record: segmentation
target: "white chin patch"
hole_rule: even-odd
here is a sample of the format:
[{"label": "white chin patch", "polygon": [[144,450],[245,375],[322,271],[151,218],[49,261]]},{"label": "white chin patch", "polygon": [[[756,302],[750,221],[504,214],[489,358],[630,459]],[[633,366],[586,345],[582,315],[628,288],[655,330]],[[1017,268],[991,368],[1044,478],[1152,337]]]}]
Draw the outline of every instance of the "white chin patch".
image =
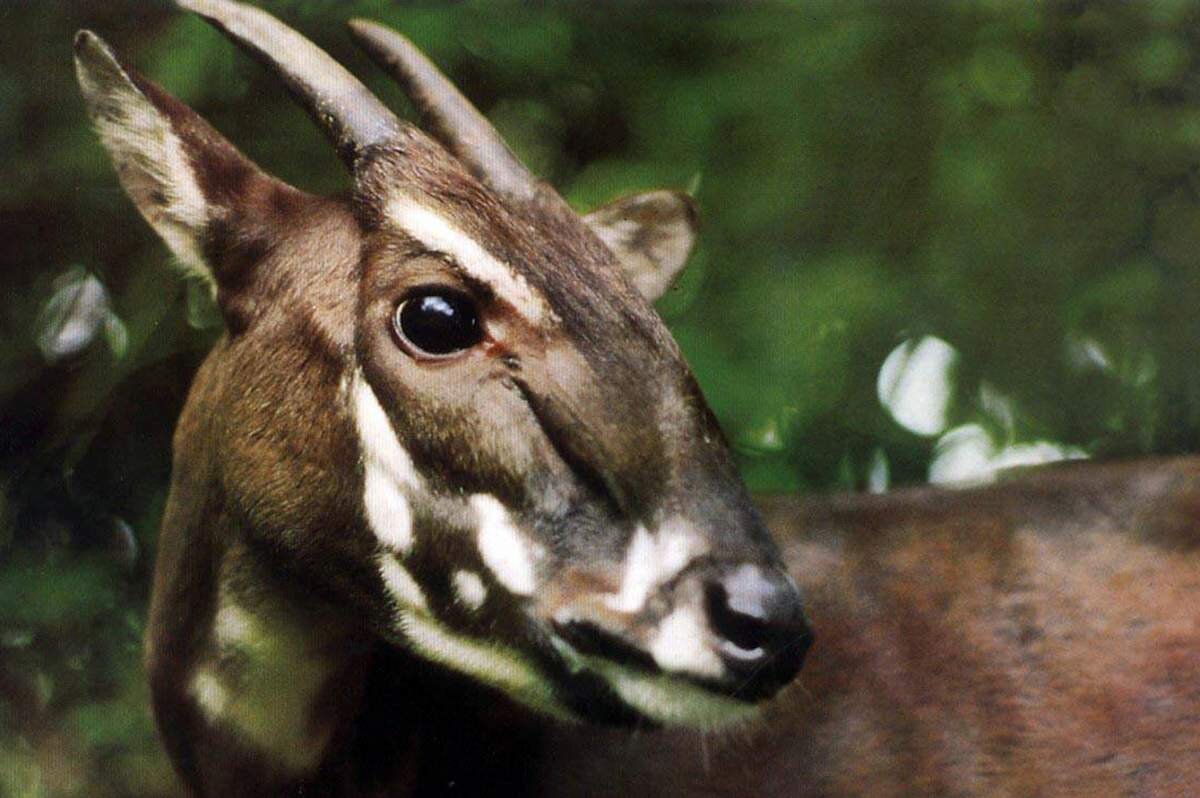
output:
[{"label": "white chin patch", "polygon": [[665,674],[656,674],[634,670],[600,658],[583,657],[585,667],[603,678],[623,703],[649,718],[669,726],[682,726],[712,730],[746,722],[754,718],[758,711],[755,705],[717,694]]},{"label": "white chin patch", "polygon": [[476,494],[471,497],[470,503],[475,512],[478,527],[477,544],[483,562],[493,574],[498,582],[515,595],[526,596],[532,595],[536,587],[534,556],[536,552],[535,547],[527,542],[512,523],[508,513],[503,506],[495,497],[485,494]]},{"label": "white chin patch", "polygon": [[498,689],[530,708],[561,719],[570,719],[574,717],[558,700],[554,686],[526,656],[515,650],[499,644],[485,642],[454,632],[429,615],[418,612],[402,612],[399,629],[416,652],[429,659]]}]

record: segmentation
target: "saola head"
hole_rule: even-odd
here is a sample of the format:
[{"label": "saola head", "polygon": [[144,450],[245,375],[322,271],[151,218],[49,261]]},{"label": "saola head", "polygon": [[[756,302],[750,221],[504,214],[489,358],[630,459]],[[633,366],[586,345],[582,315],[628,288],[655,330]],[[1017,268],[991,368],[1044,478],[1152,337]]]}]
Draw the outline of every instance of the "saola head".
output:
[{"label": "saola head", "polygon": [[351,23],[353,35],[406,88],[435,138],[400,120],[316,46],[265,13],[227,0],[182,0],[276,72],[329,136],[354,179],[349,198],[314,198],[265,174],[190,110],[120,63],[104,43],[86,31],[76,41],[78,72],[90,112],[128,193],[184,265],[211,277],[228,330],[192,390],[220,412],[187,432],[209,442],[204,455],[177,446],[176,469],[221,498],[217,548],[240,535],[271,554],[275,567],[388,639],[550,712],[596,719],[714,724],[741,714],[793,678],[809,641],[798,596],[735,468],[726,444],[674,342],[651,306],[683,265],[694,236],[694,207],[684,195],[661,191],[621,200],[581,218],[520,164],[485,120],[405,38],[369,22]]}]

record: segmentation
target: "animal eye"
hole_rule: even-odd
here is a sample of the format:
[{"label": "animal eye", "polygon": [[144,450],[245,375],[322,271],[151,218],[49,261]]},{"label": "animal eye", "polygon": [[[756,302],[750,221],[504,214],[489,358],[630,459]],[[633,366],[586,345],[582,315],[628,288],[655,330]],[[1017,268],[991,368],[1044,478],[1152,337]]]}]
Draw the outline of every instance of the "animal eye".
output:
[{"label": "animal eye", "polygon": [[447,356],[472,347],[482,339],[482,331],[478,312],[472,299],[460,293],[444,290],[433,290],[411,294],[398,304],[393,321],[396,332],[418,355]]}]

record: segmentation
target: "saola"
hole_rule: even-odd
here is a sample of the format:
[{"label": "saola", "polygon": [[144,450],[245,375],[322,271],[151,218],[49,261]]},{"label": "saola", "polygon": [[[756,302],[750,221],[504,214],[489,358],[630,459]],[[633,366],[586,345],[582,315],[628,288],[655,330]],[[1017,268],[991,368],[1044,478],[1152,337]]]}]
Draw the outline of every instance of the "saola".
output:
[{"label": "saola", "polygon": [[[408,91],[437,140],[397,118],[327,54],[267,13],[226,0],[182,0],[275,72],[326,133],[354,179],[350,198],[313,197],[264,173],[197,115],[121,62],[99,38],[85,30],[76,39],[76,65],[89,112],[127,193],[184,267],[211,280],[227,330],[199,371],[176,430],[171,490],[162,525],[147,643],[154,709],[169,754],[192,790],[205,795],[372,793],[386,785],[419,787],[429,770],[413,752],[442,746],[448,756],[462,754],[464,742],[437,738],[457,703],[478,684],[551,716],[618,723],[717,725],[746,717],[796,675],[809,642],[798,592],[735,470],[727,445],[666,328],[650,306],[684,264],[694,236],[694,209],[685,195],[664,191],[628,198],[581,218],[550,188],[527,172],[484,119],[406,39],[370,22],[352,22],[352,34]],[[486,714],[499,699],[485,693],[467,704]]]},{"label": "saola", "polygon": [[[76,43],[79,77],[91,114],[130,197],[186,268],[211,279],[228,330],[198,373],[177,430],[171,493],[163,522],[147,645],[155,713],[170,757],[197,795],[317,795],[790,796],[1192,796],[1200,793],[1200,476],[1197,459],[1063,468],[964,493],[921,488],[884,496],[768,500],[762,506],[783,550],[773,545],[680,354],[650,305],[684,263],[694,234],[694,210],[684,195],[661,191],[619,201],[582,218],[524,169],[478,112],[400,35],[367,22],[352,22],[353,35],[407,89],[437,141],[396,118],[322,51],[266,14],[225,0],[186,0],[281,77],[330,137],[354,178],[350,198],[314,198],[263,173],[196,115],[121,63],[95,35],[81,32]],[[797,687],[767,702],[798,672],[809,643],[797,581],[821,640]],[[634,736],[617,724],[675,727]]]}]

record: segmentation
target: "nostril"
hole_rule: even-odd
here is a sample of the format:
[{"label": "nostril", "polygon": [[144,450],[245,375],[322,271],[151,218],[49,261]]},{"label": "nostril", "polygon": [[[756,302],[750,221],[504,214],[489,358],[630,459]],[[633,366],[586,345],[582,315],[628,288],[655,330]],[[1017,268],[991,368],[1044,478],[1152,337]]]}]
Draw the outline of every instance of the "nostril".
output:
[{"label": "nostril", "polygon": [[720,636],[741,651],[730,651],[736,656],[743,651],[745,655],[761,656],[763,646],[769,641],[769,630],[766,617],[761,607],[746,604],[738,601],[730,595],[725,586],[719,583],[710,583],[705,590],[705,609],[713,629]]},{"label": "nostril", "polygon": [[805,622],[798,589],[781,569],[744,564],[723,569],[705,581],[705,607],[712,633],[721,638],[720,649],[731,673],[754,678],[746,687],[768,694],[789,681],[799,670],[812,637]]}]

